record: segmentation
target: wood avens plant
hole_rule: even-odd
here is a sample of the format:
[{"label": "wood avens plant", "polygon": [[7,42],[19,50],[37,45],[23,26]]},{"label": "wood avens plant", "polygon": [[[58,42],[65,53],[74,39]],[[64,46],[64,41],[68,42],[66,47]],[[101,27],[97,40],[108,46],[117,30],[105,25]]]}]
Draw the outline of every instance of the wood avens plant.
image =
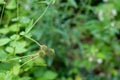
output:
[{"label": "wood avens plant", "polygon": [[[0,47],[3,46],[8,45],[9,43],[9,45],[5,50],[10,53],[12,53],[15,57],[16,55],[16,53],[21,53],[27,50],[24,48],[26,43],[24,41],[22,42],[17,42],[22,38],[26,38],[34,42],[35,43],[40,47],[37,53],[35,54],[28,55],[24,56],[11,58],[7,59],[0,60],[2,62],[9,62],[15,60],[19,60],[19,62],[23,61],[21,59],[30,57],[29,58],[31,59],[27,61],[22,64],[21,63],[21,67],[31,61],[39,57],[50,55],[53,55],[55,53],[54,49],[49,48],[45,45],[38,44],[40,43],[38,42],[32,38],[32,34],[31,36],[30,32],[34,27],[39,20],[44,16],[48,9],[50,5],[55,3],[55,0],[51,0],[49,1],[40,1],[40,3],[44,3],[48,5],[47,6],[43,12],[35,21],[31,20],[29,24],[26,28],[25,31],[21,31],[20,33],[16,32],[16,34],[14,34],[9,38],[5,37],[7,38],[0,38]],[[0,0],[0,4],[3,4],[4,5],[2,11],[1,17],[0,20],[2,21],[3,14],[4,10],[4,7],[7,5],[5,1],[4,0]],[[19,14],[19,8],[18,6],[19,0],[17,0],[17,19],[20,19],[18,18]],[[19,26],[19,24],[15,25],[18,26]],[[21,46],[22,44],[22,48]]]}]

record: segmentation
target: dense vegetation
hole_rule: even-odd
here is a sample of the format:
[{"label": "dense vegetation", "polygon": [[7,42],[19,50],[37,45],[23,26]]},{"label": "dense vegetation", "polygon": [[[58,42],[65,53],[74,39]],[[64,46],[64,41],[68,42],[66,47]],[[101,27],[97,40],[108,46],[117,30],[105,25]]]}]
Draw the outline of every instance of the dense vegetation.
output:
[{"label": "dense vegetation", "polygon": [[120,78],[120,13],[120,0],[55,0],[14,0],[0,0],[0,80],[119,80]]}]

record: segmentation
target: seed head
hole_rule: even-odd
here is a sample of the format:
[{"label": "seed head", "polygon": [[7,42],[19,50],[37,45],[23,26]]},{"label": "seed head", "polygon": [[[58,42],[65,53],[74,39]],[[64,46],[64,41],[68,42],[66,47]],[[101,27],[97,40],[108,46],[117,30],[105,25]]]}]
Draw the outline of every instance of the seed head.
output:
[{"label": "seed head", "polygon": [[46,51],[47,50],[47,46],[46,45],[42,45],[41,48],[42,50]]}]

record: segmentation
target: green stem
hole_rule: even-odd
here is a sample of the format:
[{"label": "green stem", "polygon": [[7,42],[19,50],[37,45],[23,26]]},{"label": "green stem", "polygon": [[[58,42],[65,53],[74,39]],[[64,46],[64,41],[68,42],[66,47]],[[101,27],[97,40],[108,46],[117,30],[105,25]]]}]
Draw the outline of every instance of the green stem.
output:
[{"label": "green stem", "polygon": [[20,66],[21,67],[33,60],[39,57],[40,56],[37,56],[27,61]]},{"label": "green stem", "polygon": [[2,10],[1,17],[0,18],[0,22],[2,22],[2,19],[5,7],[5,5],[4,3]]},{"label": "green stem", "polygon": [[37,42],[37,41],[32,38],[25,35],[23,36],[34,42],[40,47],[42,46]]},{"label": "green stem", "polygon": [[[17,5],[17,8],[16,15],[17,13],[16,17],[17,15],[17,19],[18,21],[19,13],[19,0],[16,1]],[[17,30],[19,29],[18,26],[19,27],[17,22]],[[18,30],[16,33],[18,34]]]},{"label": "green stem", "polygon": [[30,57],[38,55],[38,52],[37,54],[33,54],[29,55],[16,58],[13,58],[6,61],[11,61],[23,58]]},{"label": "green stem", "polygon": [[31,28],[27,33],[29,33],[39,20],[44,16],[48,9],[53,0],[51,0],[48,5],[45,9],[44,11],[37,19],[32,25]]}]

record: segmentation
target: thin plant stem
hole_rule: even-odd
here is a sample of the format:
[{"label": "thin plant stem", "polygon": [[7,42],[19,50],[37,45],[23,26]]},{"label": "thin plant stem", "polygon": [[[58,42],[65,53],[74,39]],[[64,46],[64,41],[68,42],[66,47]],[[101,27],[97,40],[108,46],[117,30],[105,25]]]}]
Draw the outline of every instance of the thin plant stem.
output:
[{"label": "thin plant stem", "polygon": [[32,28],[33,28],[38,21],[43,17],[49,7],[50,6],[47,6],[43,13],[39,16],[37,20],[33,23]]},{"label": "thin plant stem", "polygon": [[40,47],[42,46],[35,40],[34,39],[24,35],[24,37],[25,37],[34,42]]},{"label": "thin plant stem", "polygon": [[38,52],[37,54],[33,54],[29,55],[16,58],[13,58],[6,61],[9,61],[15,60],[23,58],[30,57],[38,55]]},{"label": "thin plant stem", "polygon": [[[44,16],[48,9],[52,1],[53,0],[51,0],[48,5],[43,12],[32,25],[31,28],[32,29],[40,19]],[[30,29],[29,31],[26,33],[29,33]]]},{"label": "thin plant stem", "polygon": [[17,19],[19,15],[19,0],[17,0],[17,13],[16,11],[17,15]]},{"label": "thin plant stem", "polygon": [[[16,14],[17,17],[17,20],[20,20],[18,19],[19,15],[19,0],[16,0],[17,7],[16,10],[17,8],[16,12],[17,16]],[[19,29],[18,26],[19,27],[17,22],[17,30]],[[15,32],[18,33],[18,32],[19,31]]]},{"label": "thin plant stem", "polygon": [[37,56],[27,61],[20,66],[21,67],[33,60],[39,57],[40,56]]},{"label": "thin plant stem", "polygon": [[1,17],[0,18],[0,22],[2,22],[2,19],[5,8],[5,4],[4,3],[2,10]]}]

